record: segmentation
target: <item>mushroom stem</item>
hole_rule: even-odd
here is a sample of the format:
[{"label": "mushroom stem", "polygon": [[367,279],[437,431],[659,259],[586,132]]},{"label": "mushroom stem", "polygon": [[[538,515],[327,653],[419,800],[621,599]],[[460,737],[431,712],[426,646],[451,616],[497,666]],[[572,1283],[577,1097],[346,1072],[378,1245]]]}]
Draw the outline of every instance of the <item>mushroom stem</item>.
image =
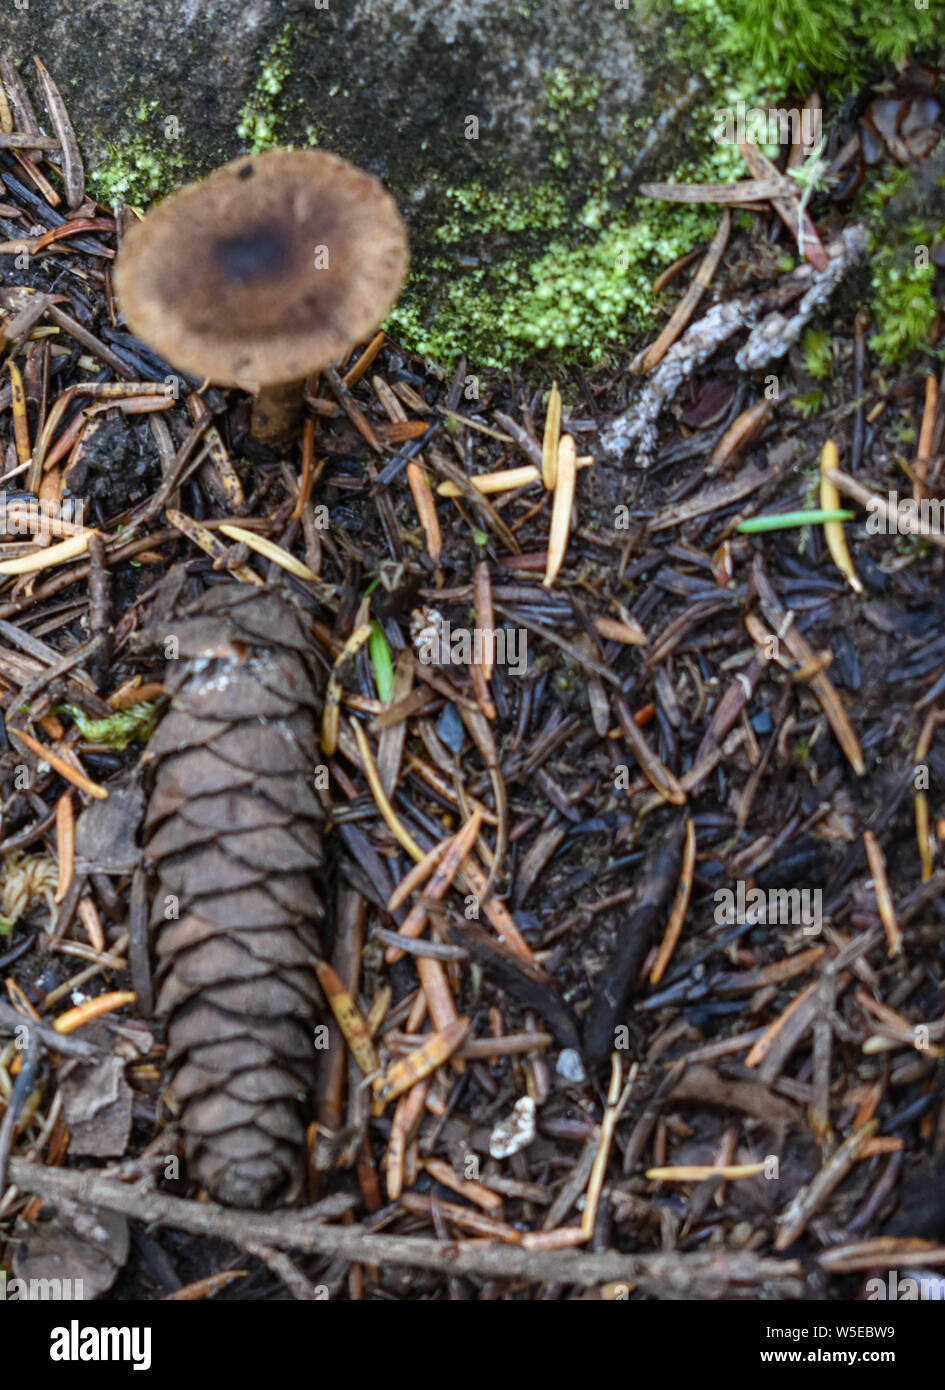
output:
[{"label": "mushroom stem", "polygon": [[298,380],[267,385],[260,388],[253,402],[251,417],[251,434],[260,442],[274,449],[282,449],[292,444],[297,436],[302,411],[305,378]]}]

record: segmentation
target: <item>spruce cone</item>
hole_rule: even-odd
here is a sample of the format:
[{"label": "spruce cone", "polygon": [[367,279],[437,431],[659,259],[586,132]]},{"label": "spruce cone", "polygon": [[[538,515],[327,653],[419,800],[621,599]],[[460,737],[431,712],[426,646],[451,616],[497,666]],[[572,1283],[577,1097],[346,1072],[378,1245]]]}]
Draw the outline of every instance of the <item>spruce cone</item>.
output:
[{"label": "spruce cone", "polygon": [[211,589],[167,630],[179,643],[179,662],[170,664],[165,681],[172,705],[145,752],[155,774],[147,816],[147,853],[158,879],[152,915],[159,964],[156,1012],[167,1020],[169,1095],[179,1106],[189,1172],[216,1200],[254,1208],[295,1198],[300,1191],[305,1159],[305,1105],[312,1091],[318,988],[313,964],[320,953],[317,926],[324,912],[312,879],[322,863],[321,807],[311,784],[317,753],[317,672],[309,657],[311,642],[293,605],[277,593],[233,583]]}]

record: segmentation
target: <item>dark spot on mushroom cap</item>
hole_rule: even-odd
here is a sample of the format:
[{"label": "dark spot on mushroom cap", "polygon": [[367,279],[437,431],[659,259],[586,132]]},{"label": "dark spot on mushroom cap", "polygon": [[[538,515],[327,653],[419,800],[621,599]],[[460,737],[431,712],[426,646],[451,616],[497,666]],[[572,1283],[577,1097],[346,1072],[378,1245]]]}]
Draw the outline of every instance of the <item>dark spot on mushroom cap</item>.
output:
[{"label": "dark spot on mushroom cap", "polygon": [[253,387],[302,377],[340,358],[374,331],[396,298],[407,266],[406,232],[393,200],[376,179],[326,151],[278,151],[235,161],[164,201],[126,235],[115,272],[119,301],[132,330],[178,367],[221,383]]},{"label": "dark spot on mushroom cap", "polygon": [[222,277],[236,284],[248,284],[260,279],[264,280],[282,272],[290,265],[292,257],[290,241],[283,226],[263,224],[218,237],[210,248],[210,257],[218,266]]}]

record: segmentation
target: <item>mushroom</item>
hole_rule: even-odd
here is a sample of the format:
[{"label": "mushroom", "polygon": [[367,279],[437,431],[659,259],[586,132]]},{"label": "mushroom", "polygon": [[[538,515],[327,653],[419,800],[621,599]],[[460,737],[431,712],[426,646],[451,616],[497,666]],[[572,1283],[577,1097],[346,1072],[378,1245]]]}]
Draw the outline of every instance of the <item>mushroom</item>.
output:
[{"label": "mushroom", "polygon": [[275,448],[290,442],[301,414],[304,379],[312,373],[339,360],[374,331],[397,298],[407,267],[407,233],[394,201],[378,180],[337,156],[320,150],[273,150],[260,155],[240,157],[162,201],[125,235],[114,274],[118,301],[131,330],[176,368],[215,383],[255,392],[252,433]]}]

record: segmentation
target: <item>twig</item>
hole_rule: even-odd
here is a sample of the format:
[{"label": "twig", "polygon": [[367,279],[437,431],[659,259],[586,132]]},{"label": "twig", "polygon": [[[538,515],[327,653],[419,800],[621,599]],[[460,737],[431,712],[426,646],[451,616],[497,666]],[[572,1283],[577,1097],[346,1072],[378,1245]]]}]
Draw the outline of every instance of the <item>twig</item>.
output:
[{"label": "twig", "polygon": [[567,1283],[588,1287],[620,1280],[665,1298],[715,1298],[764,1287],[766,1295],[797,1299],[803,1294],[800,1262],[774,1259],[749,1252],[625,1254],[620,1252],[538,1251],[509,1246],[376,1234],[358,1226],[323,1225],[324,1219],[338,1212],[329,1199],[315,1208],[269,1213],[246,1213],[169,1196],[141,1184],[127,1185],[92,1172],[52,1168],[15,1158],[9,1164],[9,1178],[21,1191],[34,1193],[52,1200],[69,1198],[149,1222],[230,1240],[244,1248],[262,1245],[336,1257],[367,1264],[402,1264],[461,1275]]}]

